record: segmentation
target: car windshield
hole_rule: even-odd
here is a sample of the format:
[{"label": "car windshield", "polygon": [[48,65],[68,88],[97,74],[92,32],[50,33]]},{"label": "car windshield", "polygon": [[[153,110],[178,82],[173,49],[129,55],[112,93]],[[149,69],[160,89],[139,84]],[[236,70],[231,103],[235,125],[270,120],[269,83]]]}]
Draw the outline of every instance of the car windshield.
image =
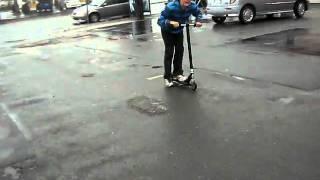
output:
[{"label": "car windshield", "polygon": [[93,1],[89,4],[95,6],[99,6],[103,4],[105,1],[106,0],[91,0]]}]

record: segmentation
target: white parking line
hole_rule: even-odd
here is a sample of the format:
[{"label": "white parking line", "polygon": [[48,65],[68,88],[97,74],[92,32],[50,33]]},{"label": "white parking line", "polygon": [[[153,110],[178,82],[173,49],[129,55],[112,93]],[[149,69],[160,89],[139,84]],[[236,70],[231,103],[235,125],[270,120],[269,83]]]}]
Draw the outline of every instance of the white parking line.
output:
[{"label": "white parking line", "polygon": [[32,140],[32,137],[30,132],[21,122],[20,118],[15,114],[10,112],[10,111],[7,106],[8,105],[6,105],[2,103],[1,102],[1,106],[4,111],[9,117],[11,120],[16,126],[19,130],[24,136],[27,140]]},{"label": "white parking line", "polygon": [[158,75],[156,76],[147,78],[147,80],[152,80],[157,79],[163,77],[163,75]]}]

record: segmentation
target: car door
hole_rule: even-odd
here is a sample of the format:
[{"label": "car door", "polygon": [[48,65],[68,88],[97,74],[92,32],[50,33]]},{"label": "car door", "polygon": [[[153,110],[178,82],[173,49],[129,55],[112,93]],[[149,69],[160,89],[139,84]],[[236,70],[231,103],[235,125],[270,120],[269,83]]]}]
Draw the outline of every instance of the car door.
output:
[{"label": "car door", "polygon": [[130,15],[130,11],[129,2],[128,0],[117,0],[117,5],[119,9],[119,15]]},{"label": "car door", "polygon": [[120,12],[119,6],[117,6],[117,4],[118,0],[106,0],[105,3],[103,3],[100,7],[98,11],[102,17],[110,17],[119,15],[119,10]]},{"label": "car door", "polygon": [[111,0],[110,5],[109,3],[108,11],[110,12],[110,16],[118,16],[122,14],[122,7],[121,9],[122,5],[121,0]]},{"label": "car door", "polygon": [[278,0],[279,5],[278,9],[282,11],[292,10],[295,2],[295,0]]},{"label": "car door", "polygon": [[271,6],[272,5],[268,4],[271,0],[239,0],[239,4],[241,7],[242,8],[246,5],[248,4],[252,4],[255,8],[256,12],[257,15],[262,14],[264,14],[270,11]]},{"label": "car door", "polygon": [[98,11],[102,18],[110,16],[110,12],[108,11],[108,7],[110,3],[110,1],[113,1],[111,0],[107,0],[101,5],[100,6],[98,9]]},{"label": "car door", "polygon": [[267,0],[270,2],[268,2],[270,6],[270,11],[284,11],[293,9],[291,7],[293,4],[295,0]]},{"label": "car door", "polygon": [[281,0],[264,0],[266,8],[266,12],[268,13],[271,12],[275,12],[279,10],[278,7],[279,7],[278,2]]}]

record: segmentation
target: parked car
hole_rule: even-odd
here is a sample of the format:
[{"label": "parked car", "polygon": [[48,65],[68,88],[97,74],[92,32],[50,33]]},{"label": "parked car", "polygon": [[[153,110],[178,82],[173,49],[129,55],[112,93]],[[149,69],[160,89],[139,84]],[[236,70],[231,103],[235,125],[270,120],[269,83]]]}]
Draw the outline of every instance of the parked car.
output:
[{"label": "parked car", "polygon": [[0,0],[0,8],[3,8],[8,6],[8,2]]},{"label": "parked car", "polygon": [[73,11],[72,16],[74,20],[87,20],[87,9],[88,11],[89,22],[94,23],[92,22],[97,22],[102,18],[110,17],[115,16],[128,16],[130,15],[130,11],[129,4],[128,0],[92,0],[92,2],[88,5],[83,6],[78,8]]},{"label": "parked car", "polygon": [[65,10],[66,8],[65,4],[65,0],[54,0],[54,6],[61,11]]},{"label": "parked car", "polygon": [[46,11],[53,12],[53,4],[52,0],[25,0],[22,5],[21,9],[24,14],[28,14],[36,12],[41,12]]},{"label": "parked car", "polygon": [[256,16],[261,15],[265,15],[270,18],[275,14],[284,13],[292,13],[298,18],[302,18],[309,7],[309,0],[208,0],[207,13],[212,15],[212,20],[218,24],[223,24],[227,17],[239,17],[240,22],[244,24],[250,23],[254,20]]},{"label": "parked car", "polygon": [[51,0],[38,0],[38,4],[36,5],[36,9],[38,12],[47,11],[53,12],[53,1]]},{"label": "parked car", "polygon": [[13,4],[13,0],[0,0],[0,11],[6,11],[11,9]]}]

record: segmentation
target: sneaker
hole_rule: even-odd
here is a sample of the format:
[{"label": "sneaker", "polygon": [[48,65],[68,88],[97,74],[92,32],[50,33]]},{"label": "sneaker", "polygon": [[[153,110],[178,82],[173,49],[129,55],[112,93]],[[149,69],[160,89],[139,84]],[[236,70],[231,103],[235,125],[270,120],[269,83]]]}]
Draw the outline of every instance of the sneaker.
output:
[{"label": "sneaker", "polygon": [[172,78],[178,81],[183,82],[187,80],[187,77],[182,75],[179,75],[175,76]]},{"label": "sneaker", "polygon": [[167,79],[164,79],[165,85],[167,87],[172,87],[173,86],[173,82]]}]

